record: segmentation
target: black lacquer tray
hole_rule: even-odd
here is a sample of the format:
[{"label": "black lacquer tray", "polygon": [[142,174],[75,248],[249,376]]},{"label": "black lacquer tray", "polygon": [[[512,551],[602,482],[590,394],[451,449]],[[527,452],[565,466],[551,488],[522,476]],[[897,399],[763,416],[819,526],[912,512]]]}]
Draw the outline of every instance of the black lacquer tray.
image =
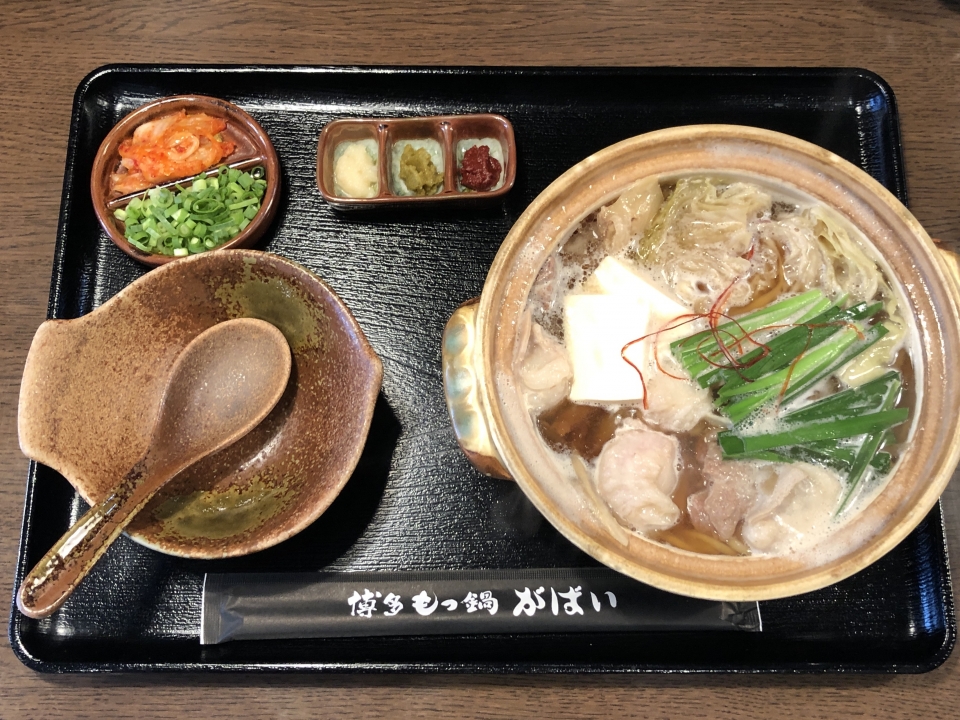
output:
[{"label": "black lacquer tray", "polygon": [[[956,627],[939,506],[892,554],[835,587],[799,597],[762,603],[763,633],[638,633],[409,637],[237,642],[201,648],[198,639],[202,575],[206,572],[429,570],[591,566],[595,564],[545,523],[513,483],[481,478],[460,452],[447,419],[441,384],[440,337],[446,319],[461,302],[480,293],[487,269],[510,226],[530,201],[561,172],[593,152],[635,134],[683,123],[737,123],[779,130],[826,147],[865,169],[905,201],[906,195],[895,99],[885,81],[866,71],[843,69],[422,69],[107,66],[92,73],[79,86],[74,103],[49,308],[51,319],[83,316],[148,270],[119,251],[98,226],[90,201],[89,180],[94,153],[108,130],[135,106],[165,95],[196,93],[222,97],[241,106],[261,123],[279,152],[283,174],[283,203],[260,248],[297,260],[326,279],[351,308],[384,363],[384,383],[367,446],[356,473],[334,505],[306,531],[277,547],[240,559],[205,562],[163,556],[122,537],[79,590],[54,617],[38,622],[12,612],[10,640],[20,660],[36,670],[55,672],[182,670],[232,671],[593,672],[924,672],[944,662],[955,641]],[[318,136],[325,123],[341,117],[436,115],[499,112],[515,125],[519,163],[516,184],[501,205],[486,209],[430,207],[375,213],[338,213],[320,199],[314,171]],[[86,507],[66,481],[47,467],[30,464],[17,582]]]}]

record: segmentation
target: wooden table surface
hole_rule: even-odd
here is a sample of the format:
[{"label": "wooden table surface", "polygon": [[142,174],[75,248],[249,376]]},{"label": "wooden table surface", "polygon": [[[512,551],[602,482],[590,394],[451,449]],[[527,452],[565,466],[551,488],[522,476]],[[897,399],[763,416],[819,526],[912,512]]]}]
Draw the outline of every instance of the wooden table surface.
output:
[{"label": "wooden table surface", "polygon": [[[23,362],[34,331],[45,317],[73,92],[82,78],[97,65],[122,62],[348,64],[861,66],[878,73],[890,83],[898,97],[911,208],[930,233],[960,250],[960,2],[956,0],[754,0],[750,2],[601,2],[542,0],[527,2],[333,2],[312,4],[301,0],[221,0],[58,2],[6,0],[0,10],[0,152],[2,156],[0,257],[0,599],[11,598],[27,468],[16,441],[16,407]],[[469,717],[734,717],[739,718],[960,717],[960,660],[955,652],[941,668],[922,676],[677,677],[530,677],[102,676],[43,676],[22,667],[3,638],[0,649],[0,718],[124,718]],[[943,498],[949,541],[960,547],[960,483],[954,482]]]}]

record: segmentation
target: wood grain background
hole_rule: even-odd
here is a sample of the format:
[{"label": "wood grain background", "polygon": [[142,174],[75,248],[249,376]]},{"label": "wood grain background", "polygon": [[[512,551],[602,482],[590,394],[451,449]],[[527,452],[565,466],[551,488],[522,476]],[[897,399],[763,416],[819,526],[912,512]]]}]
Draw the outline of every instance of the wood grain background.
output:
[{"label": "wood grain background", "polygon": [[[2,214],[0,221],[0,601],[11,596],[27,466],[16,442],[16,407],[23,361],[35,328],[45,317],[71,105],[76,86],[89,71],[107,62],[349,64],[860,66],[878,73],[892,85],[899,103],[911,208],[930,233],[960,250],[960,2],[956,0],[755,0],[751,2],[555,2],[342,2],[187,0],[72,2],[5,0],[0,9],[0,138]],[[955,653],[940,669],[922,676],[836,677],[444,677],[40,676],[19,665],[4,638],[0,643],[0,718],[96,718],[495,717],[518,718],[584,717],[847,718],[851,717],[944,718],[960,716],[960,664]],[[960,483],[955,482],[943,499],[952,547],[960,547]]]}]

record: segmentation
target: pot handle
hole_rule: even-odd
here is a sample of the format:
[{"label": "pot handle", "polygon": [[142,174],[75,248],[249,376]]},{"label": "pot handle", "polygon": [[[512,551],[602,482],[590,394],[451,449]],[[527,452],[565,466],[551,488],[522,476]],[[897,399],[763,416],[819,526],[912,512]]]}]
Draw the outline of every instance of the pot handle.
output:
[{"label": "pot handle", "polygon": [[479,297],[468,301],[455,310],[445,327],[442,342],[442,360],[444,391],[448,410],[459,445],[464,453],[477,470],[486,475],[502,479],[512,480],[493,442],[489,429],[489,423],[479,390],[481,381],[475,356],[477,331],[476,322]]}]

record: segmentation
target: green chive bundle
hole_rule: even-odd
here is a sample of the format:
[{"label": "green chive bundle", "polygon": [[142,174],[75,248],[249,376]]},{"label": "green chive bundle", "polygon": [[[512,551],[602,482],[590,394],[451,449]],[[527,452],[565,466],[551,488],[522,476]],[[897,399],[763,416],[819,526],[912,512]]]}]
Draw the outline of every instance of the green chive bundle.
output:
[{"label": "green chive bundle", "polygon": [[[889,331],[879,319],[883,303],[859,303],[843,309],[843,298],[834,303],[815,290],[785,300],[721,326],[714,331],[706,330],[671,344],[671,352],[700,386],[712,388],[716,410],[730,419],[735,427],[719,434],[718,441],[725,459],[756,459],[777,462],[809,461],[829,466],[845,474],[846,488],[837,512],[842,511],[870,470],[881,476],[889,470],[892,456],[881,449],[893,440],[890,429],[908,420],[908,409],[896,407],[902,384],[901,374],[894,369],[863,385],[834,393],[796,409],[789,405],[863,352]],[[750,432],[749,425],[759,412],[772,408],[777,410],[777,428],[770,432]],[[742,352],[742,346],[752,341],[751,333],[773,334],[748,352]],[[733,368],[726,357],[731,350],[741,351]]]},{"label": "green chive bundle", "polygon": [[179,256],[198,253],[219,247],[244,230],[259,212],[267,184],[264,169],[258,166],[246,171],[221,166],[216,170],[198,176],[187,186],[175,185],[173,190],[165,188],[154,188],[131,200],[126,207],[114,211],[114,216],[123,223],[125,237],[133,246],[146,253]]}]

